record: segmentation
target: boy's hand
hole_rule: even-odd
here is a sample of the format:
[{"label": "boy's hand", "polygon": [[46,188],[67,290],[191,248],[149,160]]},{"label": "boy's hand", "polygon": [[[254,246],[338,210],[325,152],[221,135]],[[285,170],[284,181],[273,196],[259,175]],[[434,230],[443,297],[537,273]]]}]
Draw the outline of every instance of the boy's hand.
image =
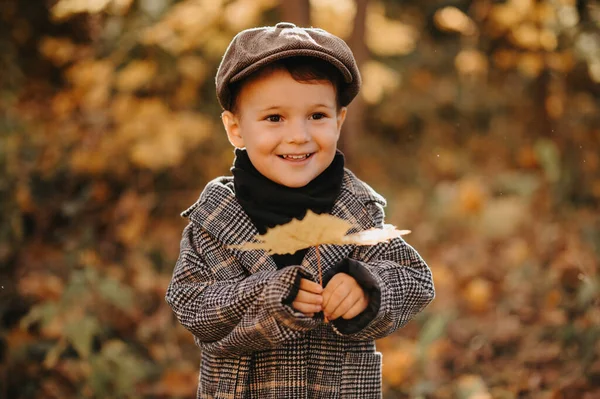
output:
[{"label": "boy's hand", "polygon": [[344,319],[351,319],[359,314],[367,308],[369,302],[369,298],[362,288],[353,277],[345,273],[338,273],[331,279],[323,291],[323,310],[326,317],[330,320],[334,320],[341,316]]},{"label": "boy's hand", "polygon": [[303,313],[309,317],[313,317],[315,313],[320,312],[322,308],[323,299],[322,295],[323,289],[320,285],[307,279],[302,278],[300,282],[300,287],[297,295],[292,305],[293,308]]}]

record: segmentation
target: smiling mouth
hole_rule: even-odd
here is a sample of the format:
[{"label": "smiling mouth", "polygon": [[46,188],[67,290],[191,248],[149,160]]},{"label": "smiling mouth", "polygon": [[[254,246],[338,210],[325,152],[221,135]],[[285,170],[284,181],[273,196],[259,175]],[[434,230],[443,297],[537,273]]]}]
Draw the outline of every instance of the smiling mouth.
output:
[{"label": "smiling mouth", "polygon": [[304,154],[296,155],[290,154],[278,155],[280,158],[288,160],[294,160],[296,161],[303,160],[307,159],[313,155],[313,153],[308,153],[310,154]]}]

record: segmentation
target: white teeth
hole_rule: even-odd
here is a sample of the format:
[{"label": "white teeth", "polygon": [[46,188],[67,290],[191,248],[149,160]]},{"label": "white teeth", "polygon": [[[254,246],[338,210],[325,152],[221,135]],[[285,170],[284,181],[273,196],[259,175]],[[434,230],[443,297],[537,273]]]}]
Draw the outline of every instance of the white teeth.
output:
[{"label": "white teeth", "polygon": [[283,155],[281,156],[285,159],[293,159],[297,160],[309,158],[310,154],[304,154],[302,155]]}]

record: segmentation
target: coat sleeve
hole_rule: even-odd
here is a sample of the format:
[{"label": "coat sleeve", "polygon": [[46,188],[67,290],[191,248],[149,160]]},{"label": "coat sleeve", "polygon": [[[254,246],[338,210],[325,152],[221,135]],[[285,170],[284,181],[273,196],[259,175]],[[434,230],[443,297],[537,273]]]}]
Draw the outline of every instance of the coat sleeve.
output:
[{"label": "coat sleeve", "polygon": [[317,326],[318,321],[292,309],[289,302],[297,294],[300,277],[311,278],[300,266],[291,266],[279,270],[261,271],[248,276],[239,263],[233,260],[224,264],[209,266],[205,260],[210,254],[202,252],[201,248],[213,247],[223,249],[209,234],[190,222],[184,230],[181,242],[180,253],[172,278],[166,293],[166,300],[183,326],[193,333],[202,350],[209,351],[216,355],[234,355],[276,347],[284,341],[298,337]]},{"label": "coat sleeve", "polygon": [[[392,333],[403,326],[428,305],[435,298],[435,293],[431,271],[418,252],[401,238],[397,238],[390,241],[373,246],[360,247],[353,256],[354,260],[350,262],[350,274],[362,283],[363,288],[368,287],[370,298],[374,312],[369,312],[372,320],[361,323],[365,326],[357,332],[356,323],[340,318],[332,322],[335,331],[339,334],[353,340],[373,340],[382,338]],[[372,203],[370,208],[377,225],[382,228],[384,216],[383,208],[378,204]]]}]

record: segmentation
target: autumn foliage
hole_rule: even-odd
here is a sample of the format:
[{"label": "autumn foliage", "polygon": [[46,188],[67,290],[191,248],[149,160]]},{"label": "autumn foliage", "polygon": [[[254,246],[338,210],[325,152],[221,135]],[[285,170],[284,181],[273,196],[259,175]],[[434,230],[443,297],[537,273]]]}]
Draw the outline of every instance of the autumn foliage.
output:
[{"label": "autumn foliage", "polygon": [[224,135],[214,91],[214,73],[227,44],[239,29],[276,22],[292,3],[305,8],[311,23],[350,40],[360,58],[364,87],[349,112],[361,116],[351,123],[362,128],[344,146],[351,169],[388,199],[387,222],[413,232],[404,238],[419,250],[433,271],[437,295],[435,301],[405,328],[377,343],[384,356],[385,398],[585,398],[600,398],[600,60],[600,10],[593,2],[569,0],[449,1],[436,2],[377,0],[296,1],[250,0],[51,0],[45,2],[6,0],[0,2],[0,299],[0,398],[194,398],[200,354],[190,333],[177,324],[164,299],[185,221],[177,215],[194,201],[208,180],[228,173],[234,154]]}]

